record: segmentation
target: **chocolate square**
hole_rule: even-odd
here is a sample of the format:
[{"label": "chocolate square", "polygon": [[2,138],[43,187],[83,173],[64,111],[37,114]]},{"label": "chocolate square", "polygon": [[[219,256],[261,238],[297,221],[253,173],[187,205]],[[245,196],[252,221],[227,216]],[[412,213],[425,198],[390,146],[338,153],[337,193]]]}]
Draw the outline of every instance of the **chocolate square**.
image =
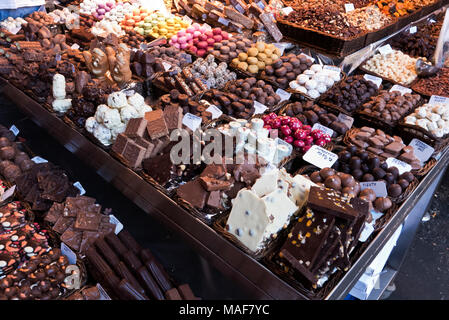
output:
[{"label": "chocolate square", "polygon": [[142,138],[148,123],[146,119],[142,118],[132,118],[134,119],[130,119],[128,123],[125,131],[125,135],[131,138],[140,137]]},{"label": "chocolate square", "polygon": [[123,134],[122,133],[118,135],[112,147],[112,150],[118,154],[122,154],[124,151],[129,140],[129,138]]},{"label": "chocolate square", "polygon": [[79,251],[83,234],[81,231],[76,230],[72,227],[69,227],[61,236],[61,241],[63,242],[73,250],[75,251]]},{"label": "chocolate square", "polygon": [[96,212],[92,211],[81,211],[77,216],[74,227],[77,229],[85,231],[98,231],[98,229],[100,225],[101,219],[101,215]]},{"label": "chocolate square", "polygon": [[145,156],[144,154],[144,159],[146,159],[150,157],[155,147],[155,145],[147,140],[141,137],[137,137],[134,141],[136,144],[146,149]]},{"label": "chocolate square", "polygon": [[160,138],[169,134],[166,122],[165,123],[164,115],[162,110],[158,109],[150,112],[145,113],[145,118],[147,121],[147,131],[150,136],[152,140],[155,139]]},{"label": "chocolate square", "polygon": [[354,207],[351,202],[353,200],[348,197],[344,196],[334,190],[317,187],[311,187],[309,194],[308,201],[308,205],[312,210],[330,214],[331,215],[347,220],[352,221],[358,217],[359,213]]},{"label": "chocolate square", "polygon": [[46,221],[52,224],[56,223],[57,220],[63,215],[64,205],[65,204],[59,203],[54,203],[50,209],[45,216],[44,221]]},{"label": "chocolate square", "polygon": [[181,198],[188,202],[193,206],[199,209],[203,209],[206,203],[208,192],[203,188],[199,179],[195,179],[195,180],[188,182],[177,189],[177,195]]},{"label": "chocolate square", "polygon": [[164,118],[167,125],[168,130],[180,129],[182,127],[183,111],[181,107],[173,105],[170,105],[165,108],[163,112],[164,114]]},{"label": "chocolate square", "polygon": [[60,234],[64,233],[75,221],[75,219],[71,217],[67,217],[61,216],[56,222],[54,226],[53,227],[53,231],[54,231]]},{"label": "chocolate square", "polygon": [[128,161],[130,167],[134,169],[140,166],[143,160],[146,153],[146,149],[137,144],[133,141],[129,141],[127,144],[125,149],[123,153],[123,157]]},{"label": "chocolate square", "polygon": [[101,235],[100,232],[96,231],[83,231],[82,234],[82,238],[80,244],[79,252],[84,253],[89,249],[89,248],[100,236]]}]

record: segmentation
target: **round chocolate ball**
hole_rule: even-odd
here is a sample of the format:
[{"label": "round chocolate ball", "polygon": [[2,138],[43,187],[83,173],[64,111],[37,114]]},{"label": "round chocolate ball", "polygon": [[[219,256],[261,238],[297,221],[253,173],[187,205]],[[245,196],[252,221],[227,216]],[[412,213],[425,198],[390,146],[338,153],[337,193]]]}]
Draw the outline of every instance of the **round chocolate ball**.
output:
[{"label": "round chocolate ball", "polygon": [[52,277],[54,277],[59,270],[58,266],[56,265],[48,265],[45,267],[45,271],[47,275],[47,276]]},{"label": "round chocolate ball", "polygon": [[18,290],[16,286],[12,286],[7,288],[4,290],[4,295],[9,298],[13,297],[14,296],[18,293]]},{"label": "round chocolate ball", "polygon": [[38,285],[39,285],[42,291],[42,292],[46,292],[51,288],[51,284],[49,280],[44,280],[40,281]]},{"label": "round chocolate ball", "polygon": [[342,183],[342,187],[355,187],[353,186],[357,183],[356,182],[353,176],[349,174],[344,173],[340,175],[341,183]]},{"label": "round chocolate ball", "polygon": [[330,168],[322,168],[324,169],[320,170],[320,174],[323,180],[325,180],[330,176],[334,176],[336,173],[334,169]]},{"label": "round chocolate ball", "polygon": [[0,140],[0,148],[7,147],[5,146],[10,146],[11,144],[10,140],[5,137],[1,137]]},{"label": "round chocolate ball", "polygon": [[363,175],[362,180],[364,182],[376,181],[375,180],[375,179],[373,175],[369,173],[367,173]]},{"label": "round chocolate ball", "polygon": [[5,290],[7,288],[12,286],[13,282],[11,278],[12,277],[6,277],[0,280],[0,290]]},{"label": "round chocolate ball", "polygon": [[400,185],[398,184],[391,184],[388,188],[388,195],[392,197],[397,197],[401,195],[402,191],[402,189]]},{"label": "round chocolate ball", "polygon": [[34,298],[38,298],[40,297],[42,293],[41,289],[39,285],[35,285],[33,286],[32,286],[31,290],[31,294],[33,297]]},{"label": "round chocolate ball", "polygon": [[356,156],[358,156],[362,161],[366,161],[368,159],[369,155],[369,153],[367,151],[359,149],[358,151],[357,149]]},{"label": "round chocolate ball", "polygon": [[389,172],[393,174],[395,179],[397,179],[399,175],[399,171],[397,167],[391,167],[387,169],[387,172]]},{"label": "round chocolate ball", "polygon": [[415,177],[414,176],[411,172],[407,172],[403,173],[400,177],[401,179],[405,179],[406,180],[410,183],[414,180]]},{"label": "round chocolate ball", "polygon": [[406,188],[408,187],[410,183],[405,179],[399,179],[398,182],[398,184],[401,186],[402,190],[408,189]]},{"label": "round chocolate ball", "polygon": [[47,254],[50,258],[53,262],[54,261],[58,260],[61,255],[61,250],[58,248],[54,248],[50,250]]},{"label": "round chocolate ball", "polygon": [[360,169],[356,169],[352,171],[352,175],[357,181],[361,181],[362,177],[364,174],[362,170]]},{"label": "round chocolate ball", "polygon": [[340,190],[342,186],[342,183],[340,177],[337,175],[332,175],[330,176],[329,176],[325,179],[324,184],[326,187],[335,190]]},{"label": "round chocolate ball", "polygon": [[58,259],[57,262],[59,266],[66,266],[70,263],[69,262],[66,256],[61,255]]},{"label": "round chocolate ball", "polygon": [[310,176],[311,181],[315,182],[313,183],[318,183],[323,181],[322,176],[321,178],[320,172],[316,171],[317,172],[313,172]]},{"label": "round chocolate ball", "polygon": [[354,187],[344,187],[341,192],[343,193],[341,194],[351,197],[355,197],[357,196],[357,192],[355,191]]},{"label": "round chocolate ball", "polygon": [[16,151],[14,147],[10,146],[5,146],[7,147],[2,147],[0,150],[0,158],[3,160],[13,160],[16,154]]},{"label": "round chocolate ball", "polygon": [[387,172],[384,177],[384,179],[387,183],[387,185],[393,184],[395,182],[395,178],[394,176],[391,172]]},{"label": "round chocolate ball", "polygon": [[365,197],[370,202],[371,202],[375,201],[376,197],[376,194],[373,189],[367,188],[363,190],[359,193],[360,197]]},{"label": "round chocolate ball", "polygon": [[383,179],[386,173],[382,168],[374,168],[372,172],[374,177],[376,178],[374,179],[380,180],[378,179]]},{"label": "round chocolate ball", "polygon": [[377,198],[374,202],[374,206],[377,211],[382,212],[383,212],[391,208],[392,207],[392,203],[390,199],[389,198],[381,197],[382,198]]},{"label": "round chocolate ball", "polygon": [[338,156],[339,160],[346,163],[347,161],[348,163],[351,158],[351,156],[352,156],[350,152],[346,150],[342,150],[344,151],[339,152]]},{"label": "round chocolate ball", "polygon": [[13,180],[13,181],[22,173],[21,170],[18,166],[14,165],[9,165],[11,166],[7,166],[3,171],[3,175],[9,180]]}]

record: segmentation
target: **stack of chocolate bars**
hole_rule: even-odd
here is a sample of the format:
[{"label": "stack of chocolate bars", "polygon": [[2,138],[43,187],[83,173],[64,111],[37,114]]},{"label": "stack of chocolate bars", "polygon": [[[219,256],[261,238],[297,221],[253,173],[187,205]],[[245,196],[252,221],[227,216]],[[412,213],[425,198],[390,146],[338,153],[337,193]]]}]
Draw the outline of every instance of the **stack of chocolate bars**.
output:
[{"label": "stack of chocolate bars", "polygon": [[321,285],[337,270],[347,270],[350,266],[349,254],[356,245],[368,214],[368,203],[358,198],[348,198],[333,190],[316,187],[311,187],[305,214],[299,218],[282,247],[279,254],[283,265],[287,266],[290,272],[307,283],[309,287],[316,288]]},{"label": "stack of chocolate bars", "polygon": [[94,241],[101,236],[109,233],[115,230],[115,225],[110,222],[110,217],[101,212],[101,205],[94,203],[97,201],[93,198],[82,196],[76,197],[68,197],[64,203],[55,203],[45,216],[44,221],[48,222],[52,227],[53,231],[61,235],[61,240],[74,251],[84,254]]},{"label": "stack of chocolate bars", "polygon": [[153,158],[165,148],[170,142],[169,134],[172,130],[182,128],[182,119],[183,115],[182,110],[179,106],[169,106],[163,111],[159,109],[146,113],[144,118],[139,118],[131,119],[128,123],[125,132],[117,137],[116,141],[111,149],[117,154],[121,155],[128,163],[131,168],[135,169],[141,166],[142,162],[146,159]]},{"label": "stack of chocolate bars", "polygon": [[160,76],[155,79],[153,82],[166,90],[171,90],[176,89],[180,92],[189,96],[193,96],[201,93],[208,90],[207,85],[199,78],[194,76],[189,68],[185,68],[181,70],[179,67],[176,67],[171,70],[164,73]]},{"label": "stack of chocolate bars", "polygon": [[95,278],[105,289],[109,295],[113,298],[124,300],[147,300],[151,299],[162,300],[197,300],[190,287],[186,284],[176,287],[171,280],[163,268],[148,249],[143,249],[136,241],[126,230],[122,230],[118,235],[111,233],[102,238],[97,239],[94,246],[89,249],[86,254],[89,264],[89,268]]}]

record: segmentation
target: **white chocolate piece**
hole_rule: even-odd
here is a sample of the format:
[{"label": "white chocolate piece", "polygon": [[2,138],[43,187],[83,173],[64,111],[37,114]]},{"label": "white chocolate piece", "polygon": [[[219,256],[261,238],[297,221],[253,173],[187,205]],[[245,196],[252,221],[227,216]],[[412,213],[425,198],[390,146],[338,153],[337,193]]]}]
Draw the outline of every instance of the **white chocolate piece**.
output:
[{"label": "white chocolate piece", "polygon": [[72,105],[71,101],[73,100],[71,99],[59,99],[53,101],[52,106],[54,111],[60,113],[65,113],[70,109]]},{"label": "white chocolate piece", "polygon": [[66,98],[66,83],[65,78],[63,75],[59,74],[55,74],[53,77],[53,83],[52,87],[53,97],[57,100],[62,100]]},{"label": "white chocolate piece", "polygon": [[108,106],[112,108],[116,108],[119,109],[126,106],[128,103],[128,101],[125,93],[118,91],[119,92],[114,92],[109,95],[107,101]]}]

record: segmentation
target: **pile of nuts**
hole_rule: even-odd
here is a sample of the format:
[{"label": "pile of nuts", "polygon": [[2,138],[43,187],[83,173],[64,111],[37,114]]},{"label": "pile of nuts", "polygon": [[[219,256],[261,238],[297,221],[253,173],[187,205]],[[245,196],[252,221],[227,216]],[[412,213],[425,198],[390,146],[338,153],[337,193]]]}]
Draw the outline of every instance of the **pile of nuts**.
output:
[{"label": "pile of nuts", "polygon": [[373,5],[374,6],[370,6],[357,9],[344,14],[348,22],[352,25],[362,29],[369,32],[380,29],[393,21],[391,17],[385,15],[381,12],[379,8]]}]

